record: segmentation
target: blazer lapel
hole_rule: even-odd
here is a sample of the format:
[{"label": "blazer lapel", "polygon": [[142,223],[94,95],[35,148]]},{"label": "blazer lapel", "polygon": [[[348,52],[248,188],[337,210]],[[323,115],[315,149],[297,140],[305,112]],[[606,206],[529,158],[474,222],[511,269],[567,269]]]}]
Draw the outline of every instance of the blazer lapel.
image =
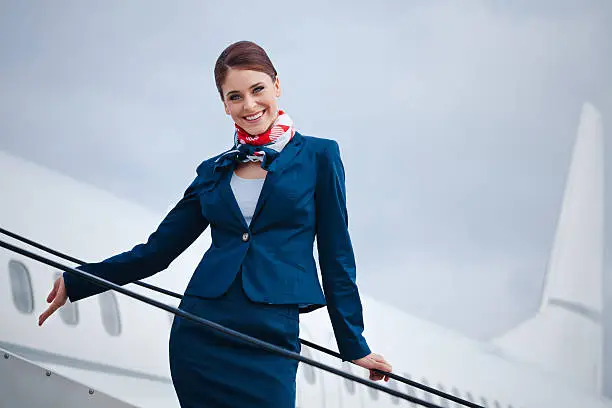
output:
[{"label": "blazer lapel", "polygon": [[297,131],[292,139],[282,150],[279,155],[270,165],[255,209],[251,223],[251,226],[264,206],[265,202],[275,188],[277,182],[290,163],[295,157],[301,149],[303,141],[302,137]]},{"label": "blazer lapel", "polygon": [[219,183],[218,188],[219,193],[222,198],[227,204],[230,211],[233,215],[239,222],[243,227],[248,228],[246,222],[239,207],[230,185],[231,176],[233,172],[233,166],[229,166],[224,172]]}]

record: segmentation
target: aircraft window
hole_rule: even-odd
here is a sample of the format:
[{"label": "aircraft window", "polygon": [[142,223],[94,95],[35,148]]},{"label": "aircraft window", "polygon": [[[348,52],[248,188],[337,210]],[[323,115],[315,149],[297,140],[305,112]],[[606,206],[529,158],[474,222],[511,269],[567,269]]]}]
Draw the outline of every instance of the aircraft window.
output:
[{"label": "aircraft window", "polygon": [[481,403],[483,407],[487,408],[489,407],[487,399],[483,397],[481,397]]},{"label": "aircraft window", "polygon": [[[343,378],[344,383],[347,391],[350,395],[354,395],[356,391],[356,387],[354,382],[353,381],[346,378]],[[345,371],[351,374],[352,374],[351,363],[345,362],[342,363],[342,364]]]},{"label": "aircraft window", "polygon": [[[313,366],[306,364],[301,364],[301,367],[305,378],[308,384],[315,384],[316,382],[316,374]],[[312,356],[310,352],[308,347],[303,347],[302,350],[302,354],[306,357],[312,360]]]},{"label": "aircraft window", "polygon": [[376,389],[369,387],[368,386],[368,391],[370,395],[370,397],[374,400],[378,400],[379,395],[379,391]]},{"label": "aircraft window", "polygon": [[[433,402],[432,394],[431,393],[427,391],[423,391],[424,400],[428,402]],[[423,377],[421,381],[422,384],[428,387],[430,386],[428,381],[427,379]]]},{"label": "aircraft window", "polygon": [[[450,401],[445,398],[440,396],[439,399],[440,406],[444,408],[450,408],[449,402]],[[440,383],[438,383],[438,390],[443,392],[446,393],[445,387]]]},{"label": "aircraft window", "polygon": [[[71,326],[75,326],[79,323],[78,305],[77,303],[73,303],[68,300],[59,310],[59,314],[62,321],[66,324]],[[62,275],[59,272],[55,274],[55,280]]]},{"label": "aircraft window", "polygon": [[102,322],[105,329],[110,336],[119,336],[121,333],[121,322],[118,304],[116,298],[115,293],[111,291],[107,291],[98,295],[101,311]]},{"label": "aircraft window", "polygon": [[[406,384],[406,394],[412,397],[416,397],[414,387],[410,385]],[[410,374],[404,373],[404,375],[403,375],[406,379],[410,380],[411,378]],[[417,403],[413,402],[408,403],[413,407],[417,407]]]},{"label": "aircraft window", "polygon": [[78,325],[79,321],[78,304],[70,302],[68,299],[67,301],[59,310],[60,317],[65,324],[72,326]]},{"label": "aircraft window", "polygon": [[[398,386],[396,381],[394,380],[390,380],[388,384],[389,384],[389,387],[395,391],[398,391]],[[400,399],[400,398],[395,396],[391,396],[391,400],[393,405],[399,405],[401,400]]]},{"label": "aircraft window", "polygon": [[31,314],[34,310],[34,300],[30,274],[26,266],[22,262],[14,260],[10,260],[8,264],[10,281],[13,301],[16,308],[20,313]]}]

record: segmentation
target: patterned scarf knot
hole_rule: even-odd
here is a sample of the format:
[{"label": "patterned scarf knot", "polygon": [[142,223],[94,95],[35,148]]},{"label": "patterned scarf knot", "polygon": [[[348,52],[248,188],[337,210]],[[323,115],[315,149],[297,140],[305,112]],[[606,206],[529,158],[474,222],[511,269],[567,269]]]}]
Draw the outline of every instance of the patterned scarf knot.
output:
[{"label": "patterned scarf knot", "polygon": [[[239,126],[235,124],[234,147],[220,156],[215,162],[224,161],[227,166],[231,161],[250,162],[261,162],[262,169],[269,170],[272,163],[295,134],[295,130],[292,119],[283,111],[279,110],[277,118],[271,127],[265,132],[259,135],[254,136],[250,135]],[[232,160],[227,161],[228,158]],[[225,165],[221,163],[219,165]]]}]

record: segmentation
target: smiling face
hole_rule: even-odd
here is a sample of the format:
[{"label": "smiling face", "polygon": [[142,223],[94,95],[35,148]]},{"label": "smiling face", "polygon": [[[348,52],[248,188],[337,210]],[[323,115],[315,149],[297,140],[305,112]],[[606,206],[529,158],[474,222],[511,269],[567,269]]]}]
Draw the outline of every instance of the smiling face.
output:
[{"label": "smiling face", "polygon": [[223,101],[226,113],[231,116],[235,123],[249,134],[254,136],[264,133],[272,126],[278,115],[278,109],[277,99],[282,94],[278,77],[273,81],[269,75],[260,71],[237,69],[229,69],[222,85]]}]

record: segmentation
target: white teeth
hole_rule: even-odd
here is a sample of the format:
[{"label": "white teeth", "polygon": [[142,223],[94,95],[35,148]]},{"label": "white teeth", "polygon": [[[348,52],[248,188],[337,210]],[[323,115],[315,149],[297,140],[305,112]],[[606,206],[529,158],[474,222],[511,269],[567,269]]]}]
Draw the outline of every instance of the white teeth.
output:
[{"label": "white teeth", "polygon": [[259,118],[263,115],[263,111],[262,111],[257,114],[252,116],[247,116],[246,119],[250,121],[253,120],[255,120]]}]

